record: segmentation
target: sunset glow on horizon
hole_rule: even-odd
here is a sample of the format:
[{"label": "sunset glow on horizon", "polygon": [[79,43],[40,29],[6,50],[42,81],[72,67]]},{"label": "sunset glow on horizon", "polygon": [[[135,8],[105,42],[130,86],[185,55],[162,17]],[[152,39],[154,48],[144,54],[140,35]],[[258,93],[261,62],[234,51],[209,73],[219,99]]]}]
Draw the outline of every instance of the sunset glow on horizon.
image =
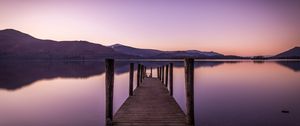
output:
[{"label": "sunset glow on horizon", "polygon": [[274,55],[286,50],[300,45],[300,1],[290,0],[275,0],[271,1],[265,0],[226,0],[222,1],[214,0],[199,1],[193,0],[151,0],[147,1],[139,0],[78,0],[26,0],[22,1],[14,0],[0,0],[0,30],[11,28],[15,29],[41,39],[66,40],[84,40],[105,45],[111,45],[116,43],[141,48],[148,48],[164,50],[190,50],[213,51],[227,55],[239,55],[243,56],[266,55]]}]

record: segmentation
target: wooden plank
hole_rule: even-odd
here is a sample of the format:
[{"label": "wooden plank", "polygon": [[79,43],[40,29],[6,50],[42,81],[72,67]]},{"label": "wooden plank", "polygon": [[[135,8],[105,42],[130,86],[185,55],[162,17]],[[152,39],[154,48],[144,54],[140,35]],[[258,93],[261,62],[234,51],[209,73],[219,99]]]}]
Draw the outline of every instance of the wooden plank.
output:
[{"label": "wooden plank", "polygon": [[134,92],[133,96],[128,97],[128,98],[123,104],[117,112],[114,117],[113,121],[113,125],[120,126],[125,126],[129,125],[138,126],[155,126],[159,125],[170,126],[187,126],[185,115],[173,97],[169,93],[167,89],[158,78],[145,78],[143,82]]}]

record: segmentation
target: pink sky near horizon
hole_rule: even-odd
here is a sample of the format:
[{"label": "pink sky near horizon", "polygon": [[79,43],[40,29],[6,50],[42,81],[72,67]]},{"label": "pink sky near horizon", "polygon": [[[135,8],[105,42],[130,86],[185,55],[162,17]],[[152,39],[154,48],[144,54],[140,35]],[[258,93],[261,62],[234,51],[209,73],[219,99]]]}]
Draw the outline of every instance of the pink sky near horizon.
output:
[{"label": "pink sky near horizon", "polygon": [[229,55],[240,55],[244,56],[263,55],[273,55],[279,53],[295,46],[300,46],[300,2],[293,0],[275,0],[271,1],[263,0],[225,0],[221,1],[213,0],[200,1],[190,0],[153,0],[149,1],[133,0],[112,0],[108,1],[100,0],[26,0],[22,1],[12,0],[0,0],[0,29],[12,28],[30,34],[37,38],[59,40],[85,40],[105,45],[111,45],[117,43],[142,48],[150,48],[164,50],[192,50],[213,51]]}]

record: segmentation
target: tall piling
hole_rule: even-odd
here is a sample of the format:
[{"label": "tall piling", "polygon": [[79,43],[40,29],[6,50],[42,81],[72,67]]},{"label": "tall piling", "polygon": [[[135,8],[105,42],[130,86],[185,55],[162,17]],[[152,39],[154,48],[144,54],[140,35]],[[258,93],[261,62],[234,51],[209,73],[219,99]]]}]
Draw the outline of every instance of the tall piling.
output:
[{"label": "tall piling", "polygon": [[111,126],[112,125],[113,115],[113,98],[114,82],[114,59],[106,59],[105,62],[105,68],[106,72],[105,77],[106,100],[106,124],[107,126]]},{"label": "tall piling", "polygon": [[184,62],[185,72],[185,79],[186,95],[186,102],[187,114],[186,119],[187,117],[187,122],[189,125],[193,125],[195,124],[194,115],[194,59],[190,58],[186,58]]}]

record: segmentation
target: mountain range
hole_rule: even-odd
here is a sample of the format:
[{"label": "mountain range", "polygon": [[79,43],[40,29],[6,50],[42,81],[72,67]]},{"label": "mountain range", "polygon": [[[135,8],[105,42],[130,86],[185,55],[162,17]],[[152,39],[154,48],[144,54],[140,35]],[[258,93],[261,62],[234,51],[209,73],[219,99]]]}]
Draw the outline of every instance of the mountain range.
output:
[{"label": "mountain range", "polygon": [[[139,58],[158,59],[175,59],[186,58],[213,59],[239,59],[244,57],[229,55],[225,55],[215,52],[209,52],[194,50],[172,51],[164,51],[152,49],[145,49],[137,48],[119,44],[115,44],[110,46],[106,46],[99,44],[92,43],[87,41],[63,41],[45,40],[36,38],[29,35],[13,29],[7,29],[3,30],[0,30],[0,59],[65,59],[86,60],[93,59],[115,58],[124,59],[135,59]],[[287,58],[294,57],[299,58],[300,53],[299,52],[300,50],[298,46],[288,51],[281,53],[272,58]]]},{"label": "mountain range", "polygon": [[105,57],[107,58],[111,57],[116,58],[128,58],[133,57],[128,55],[119,53],[115,51],[111,48],[98,44],[91,43],[86,41],[63,41],[43,40],[35,38],[27,34],[11,29],[8,29],[0,31],[0,58],[3,59],[96,59]]},{"label": "mountain range", "polygon": [[276,56],[273,57],[275,58],[291,58],[300,59],[300,47],[295,47],[291,49],[276,55]]},{"label": "mountain range", "polygon": [[138,57],[153,59],[153,58],[160,59],[166,59],[170,58],[173,59],[177,59],[189,57],[194,58],[222,58],[229,57],[222,54],[214,52],[207,52],[195,50],[176,51],[164,51],[152,49],[146,49],[136,48],[124,45],[119,44],[116,44],[109,46],[117,52],[128,55],[130,55]]}]

